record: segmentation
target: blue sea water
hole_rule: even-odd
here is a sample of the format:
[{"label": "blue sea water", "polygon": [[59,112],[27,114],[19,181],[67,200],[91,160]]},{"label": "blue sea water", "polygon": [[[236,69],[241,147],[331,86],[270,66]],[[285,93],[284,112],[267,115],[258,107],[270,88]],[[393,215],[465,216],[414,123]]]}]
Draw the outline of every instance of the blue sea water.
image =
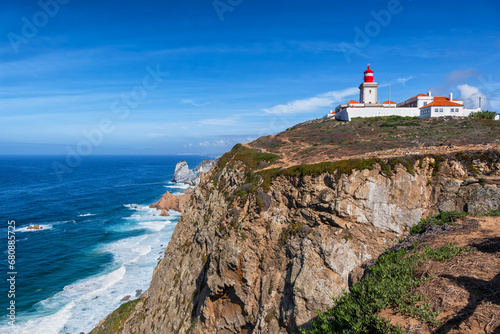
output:
[{"label": "blue sea water", "polygon": [[[169,217],[160,217],[158,211],[149,208],[150,204],[157,201],[165,191],[179,192],[187,187],[170,183],[176,163],[185,159],[192,168],[205,158],[198,156],[102,156],[86,157],[78,167],[58,178],[52,166],[53,161],[65,162],[61,157],[34,156],[29,157],[0,157],[0,245],[3,256],[0,266],[0,272],[3,278],[0,282],[0,334],[15,333],[32,334],[87,333],[103,318],[122,303],[121,299],[129,294],[135,300],[137,290],[145,291],[148,287],[154,268],[170,239],[179,215],[173,211]],[[9,298],[8,272],[7,225],[10,220],[15,220],[16,229],[15,298]],[[9,326],[8,309],[10,300],[15,300],[16,326]],[[32,224],[38,224],[44,228],[40,230],[26,230]]]}]

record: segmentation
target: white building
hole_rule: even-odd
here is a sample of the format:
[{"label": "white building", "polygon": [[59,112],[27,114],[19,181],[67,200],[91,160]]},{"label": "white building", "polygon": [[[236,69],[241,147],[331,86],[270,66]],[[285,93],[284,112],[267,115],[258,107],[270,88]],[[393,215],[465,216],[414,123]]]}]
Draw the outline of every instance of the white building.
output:
[{"label": "white building", "polygon": [[469,116],[473,112],[477,112],[482,110],[480,108],[474,109],[465,109],[463,101],[454,100],[451,92],[448,98],[444,97],[435,97],[433,102],[424,104],[423,106],[419,107],[420,111],[420,118],[438,117],[451,116]]},{"label": "white building", "polygon": [[448,97],[442,96],[433,97],[430,92],[427,94],[420,94],[400,103],[396,103],[388,100],[382,103],[378,103],[378,85],[374,80],[374,73],[368,65],[368,69],[364,72],[364,82],[359,86],[360,92],[360,102],[353,100],[336,107],[335,112],[331,111],[326,117],[334,117],[338,120],[345,121],[349,121],[353,118],[358,117],[397,116],[408,116],[424,118],[430,117],[451,116],[468,116],[470,113],[480,111],[480,109],[465,109],[463,101],[453,99],[452,94]]}]

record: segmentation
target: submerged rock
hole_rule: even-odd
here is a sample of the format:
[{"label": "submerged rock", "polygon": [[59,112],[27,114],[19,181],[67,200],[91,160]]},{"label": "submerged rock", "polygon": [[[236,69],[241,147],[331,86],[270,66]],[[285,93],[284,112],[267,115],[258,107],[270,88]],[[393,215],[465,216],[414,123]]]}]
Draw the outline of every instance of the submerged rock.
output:
[{"label": "submerged rock", "polygon": [[39,224],[35,224],[26,228],[29,230],[36,230],[43,229],[43,226],[37,225]]},{"label": "submerged rock", "polygon": [[132,296],[128,295],[124,297],[120,300],[121,302],[128,301],[131,297]]}]

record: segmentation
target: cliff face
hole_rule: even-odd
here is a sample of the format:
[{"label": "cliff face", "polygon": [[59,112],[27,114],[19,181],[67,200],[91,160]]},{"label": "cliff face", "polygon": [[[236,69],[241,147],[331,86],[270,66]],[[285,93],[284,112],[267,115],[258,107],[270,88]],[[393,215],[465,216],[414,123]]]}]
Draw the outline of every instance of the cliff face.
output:
[{"label": "cliff face", "polygon": [[[114,331],[109,329],[109,316],[93,332],[149,333],[294,333],[316,316],[315,310],[323,310],[332,305],[332,297],[340,295],[356,277],[356,269],[363,263],[374,258],[396,242],[421,217],[447,210],[454,210],[480,213],[500,207],[500,190],[498,186],[500,165],[499,152],[488,152],[477,157],[423,157],[409,162],[395,163],[388,169],[384,163],[375,162],[364,168],[330,171],[273,173],[264,171],[260,176],[249,171],[249,164],[235,155],[221,158],[216,168],[197,187],[187,203],[163,258],[156,267],[150,287],[134,305],[134,310],[124,316]],[[471,170],[488,176],[473,179]]]}]

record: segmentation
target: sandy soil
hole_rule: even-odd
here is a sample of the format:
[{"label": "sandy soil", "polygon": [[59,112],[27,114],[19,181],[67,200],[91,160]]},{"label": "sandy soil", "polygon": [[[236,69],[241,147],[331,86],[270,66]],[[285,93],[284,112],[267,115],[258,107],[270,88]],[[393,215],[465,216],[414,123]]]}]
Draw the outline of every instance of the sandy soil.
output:
[{"label": "sandy soil", "polygon": [[458,226],[448,233],[430,237],[418,247],[423,248],[426,244],[433,248],[437,248],[454,241],[458,247],[473,247],[472,251],[463,253],[447,262],[429,261],[419,268],[418,274],[433,277],[421,286],[414,292],[424,294],[434,310],[440,313],[437,319],[441,326],[431,326],[417,319],[406,316],[393,309],[387,309],[380,312],[380,316],[390,319],[392,324],[398,324],[409,333],[500,333],[500,217],[488,217],[484,218],[468,218],[460,221]]}]

